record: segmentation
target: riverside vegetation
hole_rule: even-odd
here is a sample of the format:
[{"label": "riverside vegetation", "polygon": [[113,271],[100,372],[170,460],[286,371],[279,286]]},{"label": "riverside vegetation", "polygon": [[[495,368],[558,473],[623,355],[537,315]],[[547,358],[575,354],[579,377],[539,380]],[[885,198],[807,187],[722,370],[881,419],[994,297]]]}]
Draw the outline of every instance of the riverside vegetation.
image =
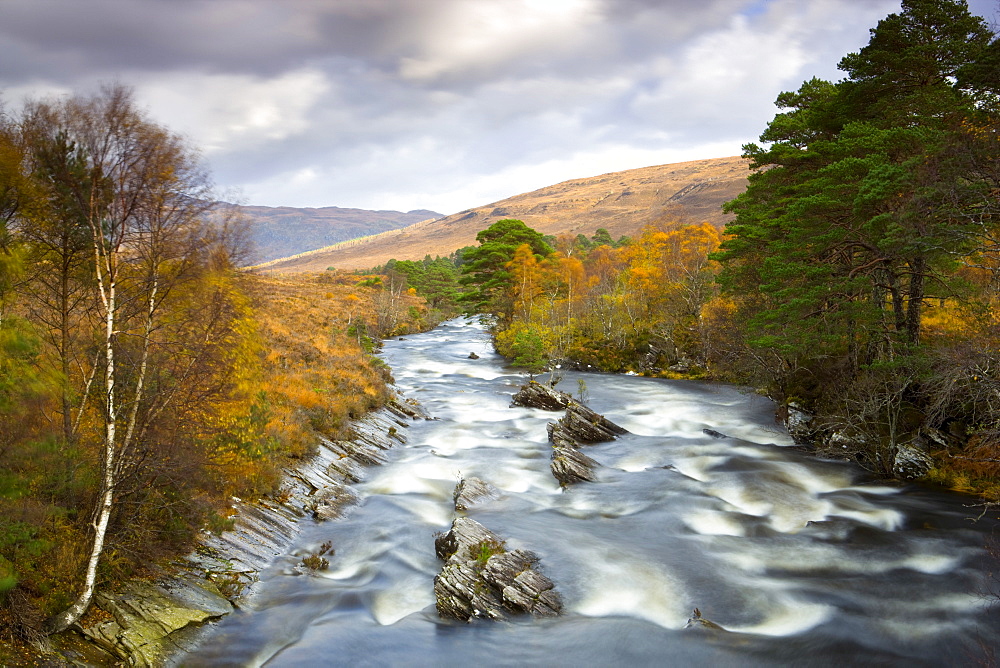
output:
[{"label": "riverside vegetation", "polygon": [[143,116],[126,88],[109,85],[96,94],[28,104],[0,122],[0,425],[0,664],[28,661],[19,652],[44,634],[67,627],[85,613],[96,588],[155,574],[160,564],[190,548],[203,526],[218,532],[230,527],[231,498],[253,499],[278,492],[281,468],[311,453],[319,436],[344,437],[351,419],[388,401],[389,370],[371,355],[379,337],[418,329],[426,312],[423,300],[405,292],[392,292],[353,276],[262,277],[236,271],[245,256],[245,229],[229,209],[213,203],[208,179],[186,142]]}]

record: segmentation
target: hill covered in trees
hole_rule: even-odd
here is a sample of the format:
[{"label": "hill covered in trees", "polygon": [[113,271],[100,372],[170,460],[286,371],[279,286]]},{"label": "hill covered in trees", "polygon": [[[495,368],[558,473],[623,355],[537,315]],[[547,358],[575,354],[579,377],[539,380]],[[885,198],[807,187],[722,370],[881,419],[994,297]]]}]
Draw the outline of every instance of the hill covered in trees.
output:
[{"label": "hill covered in trees", "polygon": [[477,232],[497,221],[507,218],[519,219],[545,235],[576,234],[592,235],[600,227],[617,237],[639,233],[644,226],[664,221],[683,224],[707,222],[720,229],[730,218],[720,207],[746,188],[748,171],[746,159],[730,157],[647,167],[568,181],[395,231],[306,254],[270,265],[268,270],[281,272],[322,271],[331,266],[340,269],[362,269],[384,264],[390,259],[420,260],[427,255],[446,255],[474,243]]}]

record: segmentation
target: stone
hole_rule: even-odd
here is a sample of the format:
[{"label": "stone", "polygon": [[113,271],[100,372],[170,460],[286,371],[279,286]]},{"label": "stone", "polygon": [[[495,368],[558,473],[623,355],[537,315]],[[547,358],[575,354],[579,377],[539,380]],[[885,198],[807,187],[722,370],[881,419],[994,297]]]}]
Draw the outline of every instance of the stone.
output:
[{"label": "stone", "polygon": [[430,420],[431,418],[419,403],[413,400],[404,400],[392,399],[385,405],[385,409],[400,417],[415,419],[419,419]]},{"label": "stone", "polygon": [[701,612],[698,608],[694,608],[691,616],[687,622],[684,628],[701,628],[719,631],[724,631],[725,629],[716,623],[702,616]]},{"label": "stone", "polygon": [[812,443],[816,437],[815,431],[813,425],[815,416],[807,411],[799,404],[793,401],[789,403],[786,407],[783,421],[789,434],[797,445],[807,445]]},{"label": "stone", "polygon": [[452,618],[467,622],[477,618],[503,620],[512,615],[527,614],[539,616],[559,615],[562,607],[561,599],[550,580],[535,569],[538,559],[531,551],[517,549],[507,551],[504,540],[478,522],[464,517],[455,518],[450,530],[435,539],[435,552],[446,563],[433,582],[438,614],[443,618]]},{"label": "stone", "polygon": [[718,431],[708,428],[701,430],[707,435],[713,438],[719,439],[723,439],[728,438],[728,436]]},{"label": "stone", "polygon": [[456,510],[465,511],[473,506],[499,498],[502,494],[495,486],[481,479],[473,477],[460,480],[455,489],[453,497]]},{"label": "stone", "polygon": [[513,397],[511,406],[529,407],[552,411],[561,410],[573,403],[573,399],[569,394],[559,391],[548,385],[533,380],[522,387]]},{"label": "stone", "polygon": [[628,431],[583,405],[578,403],[572,403],[567,408],[564,417],[558,421],[558,431],[564,432],[565,436],[583,444],[612,441],[618,436],[629,433]]},{"label": "stone", "polygon": [[568,447],[560,445],[554,445],[552,451],[550,469],[553,475],[564,487],[581,481],[596,482],[595,469],[599,467],[599,463],[581,452],[574,447]]},{"label": "stone", "polygon": [[470,352],[468,359],[476,360],[481,358],[481,357],[474,352]]},{"label": "stone", "polygon": [[898,478],[906,480],[913,480],[924,476],[934,465],[933,458],[921,449],[912,444],[904,444],[897,445],[893,463],[893,474]]}]

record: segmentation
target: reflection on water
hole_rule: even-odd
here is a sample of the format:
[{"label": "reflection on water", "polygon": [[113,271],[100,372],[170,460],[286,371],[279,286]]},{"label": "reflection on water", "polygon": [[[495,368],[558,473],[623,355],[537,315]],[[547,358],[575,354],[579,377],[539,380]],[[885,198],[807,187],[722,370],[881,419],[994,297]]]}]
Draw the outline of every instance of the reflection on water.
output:
[{"label": "reflection on water", "polygon": [[[561,490],[549,472],[545,424],[559,415],[508,405],[522,378],[505,367],[478,324],[455,320],[430,333],[387,342],[383,355],[405,395],[419,399],[437,420],[414,423],[386,466],[371,470],[357,489],[363,501],[341,520],[305,527],[295,552],[277,561],[248,607],[223,620],[199,650],[183,658],[183,665],[364,666],[575,665],[975,665],[981,641],[995,644],[1000,626],[977,593],[983,588],[983,543],[995,524],[971,521],[962,499],[921,489],[873,483],[849,464],[818,460],[798,452],[775,422],[769,401],[733,387],[622,376],[567,373],[562,387],[573,388],[584,377],[592,407],[633,432],[617,441],[586,448],[603,465],[598,482]],[[447,529],[453,517],[452,492],[459,477],[479,476],[504,491],[504,496],[468,513],[516,546],[532,549],[564,597],[565,615],[557,619],[463,625],[437,619],[431,583],[440,566],[433,552],[433,534]],[[335,545],[330,569],[316,576],[295,575],[296,557],[326,541]],[[683,628],[694,607],[726,630]],[[724,440],[705,435],[705,427],[727,434]]]}]

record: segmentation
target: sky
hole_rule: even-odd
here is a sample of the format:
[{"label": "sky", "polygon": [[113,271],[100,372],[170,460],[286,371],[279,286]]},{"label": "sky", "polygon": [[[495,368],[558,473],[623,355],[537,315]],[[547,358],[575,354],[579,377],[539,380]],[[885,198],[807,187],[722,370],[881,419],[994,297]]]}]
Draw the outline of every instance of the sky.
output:
[{"label": "sky", "polygon": [[[137,101],[153,120],[188,138],[201,152],[222,197],[246,204],[305,207],[332,206],[398,210],[429,209],[448,214],[563,181],[638,167],[740,154],[742,144],[756,140],[775,113],[775,96],[814,76],[837,81],[839,58],[864,46],[878,20],[899,9],[899,0],[0,0],[0,96],[13,113],[25,99],[96,92],[102,81],[132,85]],[[1000,17],[1000,0],[970,0],[970,9],[995,25]]]}]

